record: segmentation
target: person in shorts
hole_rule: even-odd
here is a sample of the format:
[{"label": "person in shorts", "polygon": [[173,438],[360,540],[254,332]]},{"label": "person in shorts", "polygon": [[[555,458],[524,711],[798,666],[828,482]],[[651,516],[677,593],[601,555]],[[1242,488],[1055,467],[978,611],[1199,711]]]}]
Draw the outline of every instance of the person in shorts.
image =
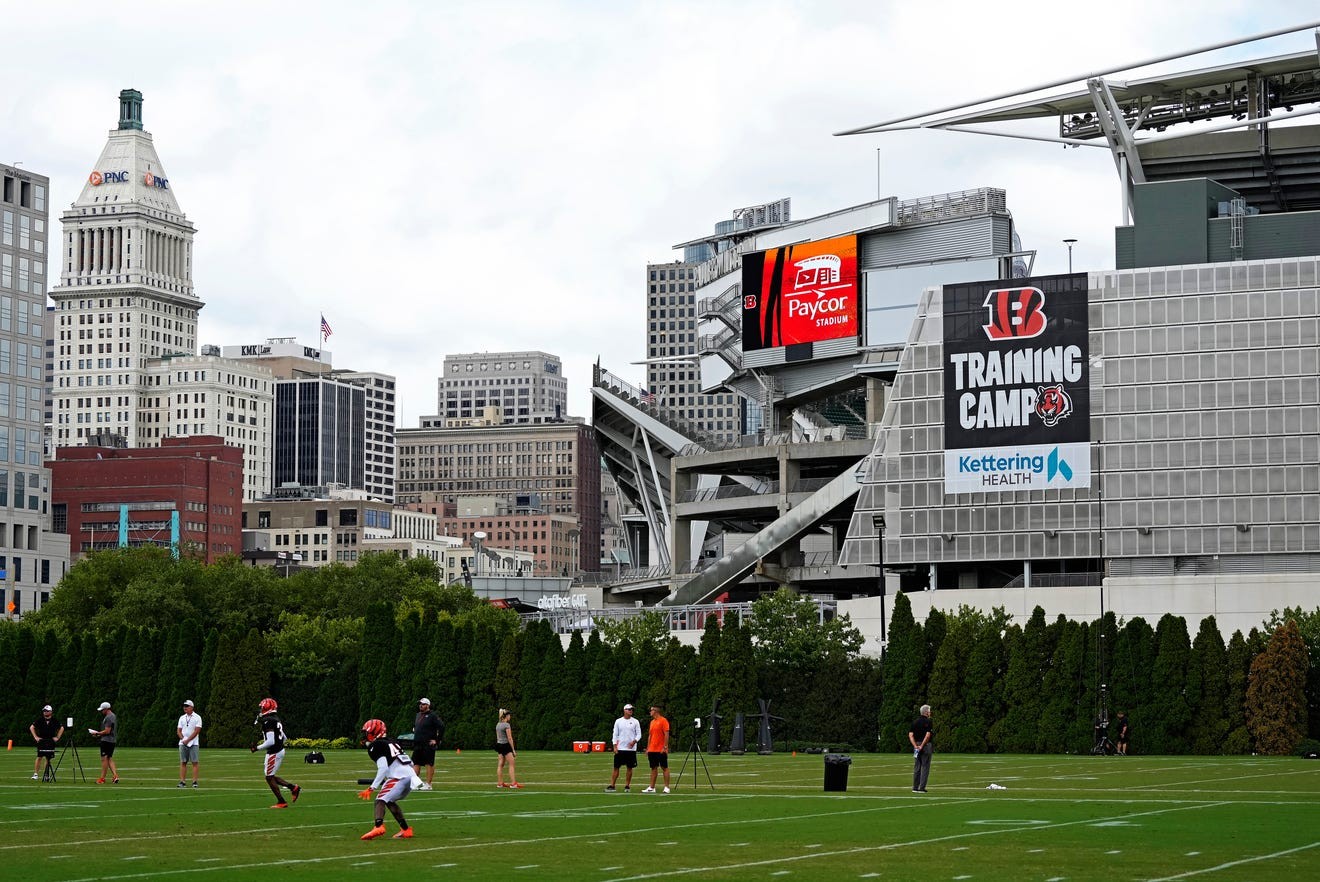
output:
[{"label": "person in shorts", "polygon": [[385,723],[378,719],[370,719],[363,724],[362,731],[367,743],[368,756],[376,763],[377,773],[371,785],[357,795],[364,800],[371,800],[373,791],[378,790],[375,800],[374,827],[359,838],[366,841],[385,835],[384,815],[387,808],[400,825],[400,831],[392,838],[399,839],[413,838],[414,834],[398,803],[411,792],[416,775],[411,760],[396,740],[388,736]]},{"label": "person in shorts", "polygon": [[113,784],[120,783],[116,765],[113,757],[117,743],[117,717],[113,712],[111,704],[103,701],[98,707],[98,711],[103,714],[103,726],[100,730],[88,728],[88,733],[98,739],[101,759],[101,774],[96,783],[105,784],[107,774],[111,775]]},{"label": "person in shorts", "polygon": [[[497,725],[495,729],[496,740],[495,749],[497,753],[497,788],[509,787],[515,789],[521,789],[523,785],[517,782],[515,769],[516,755],[516,747],[511,728],[511,711],[500,707]],[[503,772],[507,765],[510,782],[506,785],[503,781]]]},{"label": "person in shorts", "polygon": [[1119,756],[1127,756],[1131,732],[1131,728],[1125,711],[1119,711],[1116,723],[1117,728],[1116,737],[1116,751]]},{"label": "person in shorts", "polygon": [[651,706],[649,710],[651,721],[648,734],[647,755],[650,768],[650,784],[642,793],[654,793],[658,772],[663,769],[664,788],[663,793],[670,794],[670,773],[668,765],[668,759],[670,740],[670,725],[657,706]]},{"label": "person in shorts", "polygon": [[604,789],[608,792],[615,792],[620,768],[627,768],[624,791],[629,793],[633,772],[637,764],[636,749],[641,737],[640,723],[633,716],[633,704],[624,704],[623,715],[615,721],[612,737],[614,754],[613,771],[610,784]]},{"label": "person in shorts", "polygon": [[202,717],[194,711],[194,703],[190,700],[186,700],[183,705],[183,713],[180,717],[176,727],[180,756],[180,777],[177,787],[183,789],[186,785],[186,771],[190,762],[193,768],[193,787],[198,788],[199,762],[199,740],[202,727]]},{"label": "person in shorts", "polygon": [[412,759],[414,767],[419,773],[424,768],[426,772],[425,778],[418,790],[431,790],[435,767],[436,752],[444,732],[444,723],[431,708],[431,704],[428,698],[423,697],[419,701],[419,709],[414,721]]},{"label": "person in shorts", "polygon": [[29,728],[36,744],[36,755],[32,780],[40,780],[42,762],[44,759],[47,777],[54,778],[51,763],[55,752],[56,742],[64,735],[65,728],[53,715],[52,705],[45,705],[41,713],[33,722]]},{"label": "person in shorts", "polygon": [[[264,774],[266,783],[276,798],[276,803],[271,807],[278,809],[288,808],[289,803],[296,802],[300,795],[301,787],[277,776],[284,757],[286,738],[278,712],[278,703],[272,698],[265,698],[260,702],[259,709],[260,714],[256,722],[262,733],[263,740],[252,746],[251,751],[255,752],[259,749],[265,749],[264,766]],[[287,788],[290,792],[290,798],[288,802],[284,800],[281,788]]]}]

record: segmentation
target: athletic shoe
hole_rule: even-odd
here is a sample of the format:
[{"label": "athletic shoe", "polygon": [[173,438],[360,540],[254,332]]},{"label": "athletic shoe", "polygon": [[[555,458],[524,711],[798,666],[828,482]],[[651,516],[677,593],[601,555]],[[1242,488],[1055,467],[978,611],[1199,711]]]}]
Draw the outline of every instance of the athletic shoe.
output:
[{"label": "athletic shoe", "polygon": [[118,777],[114,777],[112,781],[113,784],[118,784],[120,780]]},{"label": "athletic shoe", "polygon": [[515,782],[508,785],[507,786],[512,789],[523,789],[523,784]]},{"label": "athletic shoe", "polygon": [[425,782],[421,782],[415,789],[423,791],[429,791],[433,789],[431,785]]},{"label": "athletic shoe", "polygon": [[505,788],[507,785],[502,782],[497,782],[496,786],[498,787],[496,788]]},{"label": "athletic shoe", "polygon": [[624,791],[625,793],[629,793],[631,792],[630,787],[631,786],[625,786]]},{"label": "athletic shoe", "polygon": [[102,784],[106,783],[104,778],[100,778],[96,780],[97,785],[98,784]]},{"label": "athletic shoe", "polygon": [[292,803],[297,801],[300,795],[302,787],[295,785],[291,791],[291,795],[290,802]]},{"label": "athletic shoe", "polygon": [[383,825],[375,827],[367,833],[361,836],[360,839],[364,841],[370,840],[385,835],[386,830]]},{"label": "athletic shoe", "polygon": [[39,775],[35,773],[31,776],[31,780],[39,780]]},{"label": "athletic shoe", "polygon": [[919,793],[923,792],[922,790],[913,788],[915,789],[912,790],[913,793]]},{"label": "athletic shoe", "polygon": [[195,780],[192,784],[192,787],[195,789],[199,787],[199,783]]},{"label": "athletic shoe", "polygon": [[271,806],[271,808],[276,809],[285,809],[289,807],[287,802],[281,801]]},{"label": "athletic shoe", "polygon": [[392,837],[395,839],[408,839],[414,837],[413,828],[409,828],[407,829],[401,830]]},{"label": "athletic shoe", "polygon": [[177,785],[177,788],[185,788],[186,785],[184,781],[180,781]]},{"label": "athletic shoe", "polygon": [[641,792],[648,794],[653,794],[657,792],[654,787],[649,786]]},{"label": "athletic shoe", "polygon": [[670,794],[671,790],[670,791],[670,787],[667,786],[663,788],[663,794]]},{"label": "athletic shoe", "polygon": [[[603,789],[607,792],[616,792],[616,787],[612,785],[608,785]],[[103,783],[102,781],[98,783]]]}]

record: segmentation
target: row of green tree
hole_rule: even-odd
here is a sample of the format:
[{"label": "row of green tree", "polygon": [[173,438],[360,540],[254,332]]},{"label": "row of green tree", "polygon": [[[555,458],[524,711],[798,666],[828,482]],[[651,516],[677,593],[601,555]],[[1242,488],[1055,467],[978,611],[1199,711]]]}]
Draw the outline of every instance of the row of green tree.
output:
[{"label": "row of green tree", "polygon": [[183,700],[192,698],[206,721],[205,744],[238,747],[251,743],[257,702],[268,694],[278,698],[290,735],[321,738],[353,737],[364,718],[380,717],[397,733],[410,730],[418,697],[426,695],[447,724],[446,746],[468,748],[490,745],[498,707],[511,707],[520,747],[566,749],[573,740],[606,740],[623,703],[661,706],[675,725],[679,748],[687,748],[696,716],[706,719],[718,700],[727,745],[738,713],[747,714],[746,739],[754,746],[758,699],[770,701],[776,742],[901,751],[917,705],[932,703],[939,749],[969,752],[1063,752],[1089,749],[1100,707],[1129,712],[1136,750],[1151,753],[1279,753],[1320,732],[1319,614],[1290,610],[1225,644],[1213,618],[1205,619],[1193,640],[1183,619],[1166,614],[1153,628],[1143,620],[1047,621],[1040,608],[1021,626],[1002,612],[933,612],[918,624],[904,595],[896,598],[885,661],[861,655],[862,637],[846,618],[822,618],[818,605],[784,590],[761,598],[745,622],[733,611],[708,616],[698,647],[672,640],[661,615],[647,612],[562,641],[546,622],[521,623],[516,615],[492,608],[461,586],[438,586],[428,563],[369,554],[353,568],[334,566],[285,579],[232,563],[207,566],[146,550],[101,552],[73,567],[42,612],[0,628],[0,669],[10,673],[10,688],[0,692],[0,726],[20,743],[42,703],[83,727],[101,700],[114,702],[125,745],[170,746]]}]

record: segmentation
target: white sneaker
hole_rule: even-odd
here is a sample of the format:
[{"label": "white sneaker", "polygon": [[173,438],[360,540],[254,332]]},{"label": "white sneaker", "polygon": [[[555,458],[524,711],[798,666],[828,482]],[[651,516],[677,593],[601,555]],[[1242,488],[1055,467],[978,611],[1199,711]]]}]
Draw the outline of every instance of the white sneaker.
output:
[{"label": "white sneaker", "polygon": [[429,791],[433,789],[432,785],[428,784],[423,781],[418,785],[416,789],[423,791]]},{"label": "white sneaker", "polygon": [[669,787],[667,786],[663,788],[663,794],[668,794],[671,792]]},{"label": "white sneaker", "polygon": [[39,775],[35,773],[31,776],[31,780],[39,780]]},{"label": "white sneaker", "polygon": [[647,787],[641,792],[646,793],[654,793],[656,792],[654,787]]}]

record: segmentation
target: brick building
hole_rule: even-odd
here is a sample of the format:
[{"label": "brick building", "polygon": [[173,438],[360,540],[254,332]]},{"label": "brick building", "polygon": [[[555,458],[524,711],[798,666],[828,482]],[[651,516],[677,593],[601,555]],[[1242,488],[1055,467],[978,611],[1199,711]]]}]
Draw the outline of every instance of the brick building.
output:
[{"label": "brick building", "polygon": [[[130,546],[156,545],[169,548],[172,540],[172,512],[178,512],[180,553],[194,555],[210,563],[221,557],[242,552],[243,451],[212,435],[161,438],[159,448],[58,447],[55,460],[46,462],[52,474],[52,518],[56,531],[69,534],[73,560],[90,551],[118,547],[125,541]],[[127,531],[121,529],[121,512],[127,507]]]}]

